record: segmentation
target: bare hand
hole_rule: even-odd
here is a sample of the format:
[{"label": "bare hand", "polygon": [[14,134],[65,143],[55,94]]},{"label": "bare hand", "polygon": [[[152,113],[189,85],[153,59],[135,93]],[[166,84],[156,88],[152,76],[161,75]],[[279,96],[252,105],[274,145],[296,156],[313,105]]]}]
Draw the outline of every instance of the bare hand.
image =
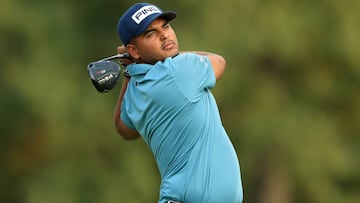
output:
[{"label": "bare hand", "polygon": [[[121,63],[125,65],[126,66],[134,62],[132,60],[130,55],[130,58],[122,58],[120,59]],[[119,46],[117,48],[117,52],[118,54],[122,54],[127,53],[126,49],[124,45]]]}]

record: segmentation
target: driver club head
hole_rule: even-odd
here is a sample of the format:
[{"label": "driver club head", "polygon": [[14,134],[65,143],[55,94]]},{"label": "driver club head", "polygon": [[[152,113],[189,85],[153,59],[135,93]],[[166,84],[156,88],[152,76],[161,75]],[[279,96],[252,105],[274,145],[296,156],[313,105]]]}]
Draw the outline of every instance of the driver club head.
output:
[{"label": "driver club head", "polygon": [[102,60],[90,63],[87,67],[90,78],[97,91],[104,93],[109,91],[114,88],[115,84],[116,85],[119,78],[121,69],[120,64],[110,60]]}]

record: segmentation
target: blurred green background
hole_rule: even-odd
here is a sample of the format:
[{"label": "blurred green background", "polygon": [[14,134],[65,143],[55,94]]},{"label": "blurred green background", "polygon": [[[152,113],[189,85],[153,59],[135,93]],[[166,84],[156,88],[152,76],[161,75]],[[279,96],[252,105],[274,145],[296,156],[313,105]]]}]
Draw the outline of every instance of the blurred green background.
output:
[{"label": "blurred green background", "polygon": [[[166,10],[175,10],[179,17],[171,23],[177,33],[181,50],[203,50],[219,53],[226,58],[228,66],[225,74],[213,91],[218,103],[224,124],[234,144],[240,160],[246,203],[360,203],[360,23],[360,1],[350,0],[317,0],[313,1],[279,0],[261,1],[257,0],[199,1],[188,0],[174,1],[151,1]],[[157,201],[160,181],[155,162],[149,150],[142,140],[127,142],[117,135],[113,123],[113,113],[120,87],[106,94],[97,93],[87,76],[86,66],[90,62],[116,53],[116,47],[121,44],[116,32],[118,17],[136,1],[92,0],[84,1],[62,0],[1,0],[0,12],[0,203],[116,203],[123,202],[140,203]]]}]

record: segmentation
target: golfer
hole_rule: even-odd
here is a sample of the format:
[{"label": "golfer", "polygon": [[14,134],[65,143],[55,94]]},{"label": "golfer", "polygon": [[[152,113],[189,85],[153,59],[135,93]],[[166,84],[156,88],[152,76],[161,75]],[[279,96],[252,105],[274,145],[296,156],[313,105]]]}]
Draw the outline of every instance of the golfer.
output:
[{"label": "golfer", "polygon": [[127,65],[127,70],[116,107],[114,119],[117,131],[126,141],[142,137],[149,146],[156,160],[161,177],[160,194],[158,203],[169,203],[173,202],[190,203],[242,203],[243,194],[239,163],[235,150],[222,124],[216,102],[210,90],[215,86],[216,82],[223,75],[226,65],[224,58],[216,54],[198,51],[188,52],[179,52],[177,37],[169,22],[176,17],[176,13],[170,11],[164,12],[157,6],[146,3],[137,3],[129,8],[121,17],[118,23],[118,33],[123,45],[117,48],[119,53],[128,53],[131,58],[121,61]]}]

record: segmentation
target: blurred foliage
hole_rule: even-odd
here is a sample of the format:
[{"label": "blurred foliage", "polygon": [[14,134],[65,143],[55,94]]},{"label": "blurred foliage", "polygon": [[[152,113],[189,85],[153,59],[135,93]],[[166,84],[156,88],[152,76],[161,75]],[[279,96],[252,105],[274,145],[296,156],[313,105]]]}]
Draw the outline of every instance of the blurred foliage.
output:
[{"label": "blurred foliage", "polygon": [[[223,3],[215,0],[199,1],[151,1],[166,10],[175,10],[179,17],[171,23],[177,32],[181,50],[204,50],[219,53],[227,59],[228,67],[226,73],[213,92],[218,102],[224,124],[237,150],[241,165],[246,203],[290,203],[295,202],[324,203],[356,203],[360,201],[360,159],[359,155],[360,133],[360,32],[359,15],[360,1],[345,0],[341,1],[331,0],[303,1],[287,0],[258,1],[232,0]],[[75,203],[156,202],[158,197],[159,175],[151,153],[143,141],[125,142],[116,133],[113,124],[113,112],[120,87],[105,95],[96,92],[87,76],[86,66],[89,62],[114,54],[120,42],[116,33],[116,27],[119,16],[135,1],[101,1],[3,0],[0,9],[0,123],[1,127],[0,146],[0,202],[13,203]]]}]

